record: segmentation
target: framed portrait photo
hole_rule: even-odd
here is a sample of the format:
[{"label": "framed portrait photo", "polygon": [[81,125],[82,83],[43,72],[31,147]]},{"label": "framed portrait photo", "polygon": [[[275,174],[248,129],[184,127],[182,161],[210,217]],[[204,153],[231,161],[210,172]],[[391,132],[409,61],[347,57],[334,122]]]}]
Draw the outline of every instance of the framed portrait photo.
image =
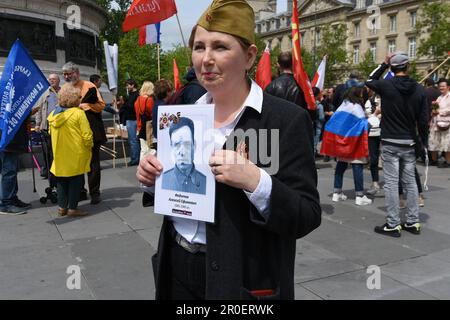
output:
[{"label": "framed portrait photo", "polygon": [[157,157],[163,166],[163,173],[156,179],[155,188],[155,213],[200,221],[214,222],[215,190],[215,180],[209,165],[209,159],[214,150],[214,105],[177,105],[175,106],[159,106],[158,111],[158,146]]}]

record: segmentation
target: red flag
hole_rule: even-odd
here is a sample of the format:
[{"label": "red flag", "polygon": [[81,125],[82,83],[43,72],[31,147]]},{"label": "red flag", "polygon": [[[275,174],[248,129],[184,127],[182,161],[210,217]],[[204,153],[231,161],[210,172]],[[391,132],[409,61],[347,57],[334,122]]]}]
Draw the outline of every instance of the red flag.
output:
[{"label": "red flag", "polygon": [[173,65],[174,83],[174,89],[177,90],[182,87],[179,79],[179,72],[177,64],[175,59],[173,59]]},{"label": "red flag", "polygon": [[174,0],[134,0],[130,7],[123,23],[122,28],[123,32],[127,32],[133,29],[138,28],[145,25],[151,24],[155,24],[166,19],[167,19],[177,13],[177,9]]},{"label": "red flag", "polygon": [[293,64],[293,69],[294,77],[297,82],[303,91],[307,105],[309,110],[315,110],[316,108],[314,95],[312,91],[312,88],[302,62],[300,44],[299,22],[298,15],[297,4],[297,0],[293,0],[292,27],[292,44],[293,50],[292,54]]},{"label": "red flag", "polygon": [[256,83],[264,90],[271,81],[272,79],[271,70],[270,51],[268,46],[266,46],[266,48],[257,66],[256,73]]}]

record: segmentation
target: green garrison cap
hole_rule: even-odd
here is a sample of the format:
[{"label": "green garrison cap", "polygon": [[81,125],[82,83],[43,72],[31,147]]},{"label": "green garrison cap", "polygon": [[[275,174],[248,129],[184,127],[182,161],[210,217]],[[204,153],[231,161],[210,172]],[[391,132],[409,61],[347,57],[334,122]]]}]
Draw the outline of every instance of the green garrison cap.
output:
[{"label": "green garrison cap", "polygon": [[214,0],[203,14],[197,23],[200,26],[209,31],[221,32],[233,35],[245,39],[251,44],[255,44],[255,36],[254,32],[255,26],[255,18],[253,8],[244,0]]}]

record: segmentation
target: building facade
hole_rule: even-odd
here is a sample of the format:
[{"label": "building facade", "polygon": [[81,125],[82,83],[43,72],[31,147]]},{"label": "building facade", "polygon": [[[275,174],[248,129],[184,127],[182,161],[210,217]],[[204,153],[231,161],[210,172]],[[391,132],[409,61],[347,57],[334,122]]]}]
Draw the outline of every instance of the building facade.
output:
[{"label": "building facade", "polygon": [[61,74],[61,67],[68,61],[73,61],[79,65],[82,78],[86,79],[90,74],[98,73],[102,59],[102,46],[99,40],[100,29],[106,24],[107,13],[97,5],[95,0],[79,0],[75,1],[55,0],[1,0],[0,5],[0,74],[9,51],[15,40],[19,38],[32,56],[45,75],[52,73]]},{"label": "building facade", "polygon": [[[435,66],[435,60],[430,57],[417,57],[417,49],[420,39],[428,36],[424,34],[418,34],[415,30],[417,20],[421,13],[421,7],[429,0],[305,0],[299,2],[299,16],[302,48],[314,54],[314,48],[321,43],[321,28],[326,25],[333,26],[344,23],[347,27],[346,51],[351,55],[351,62],[356,65],[360,63],[365,53],[369,50],[372,55],[373,61],[377,63],[383,61],[385,56],[391,52],[398,51],[406,51],[411,59],[416,61],[418,71],[424,74]],[[291,50],[291,28],[290,24],[292,1],[288,1],[288,11],[284,13],[275,13],[269,14],[269,10],[260,9],[256,13],[256,32],[264,41],[272,47],[280,45],[282,51]],[[321,57],[315,57],[320,62]]]}]

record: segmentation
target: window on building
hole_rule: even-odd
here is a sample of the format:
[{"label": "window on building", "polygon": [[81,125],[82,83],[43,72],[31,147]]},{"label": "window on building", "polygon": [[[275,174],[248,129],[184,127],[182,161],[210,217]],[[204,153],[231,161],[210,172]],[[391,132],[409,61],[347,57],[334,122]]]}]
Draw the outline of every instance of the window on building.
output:
[{"label": "window on building", "polygon": [[415,58],[416,56],[416,38],[414,37],[410,37],[412,38],[409,38],[408,52],[409,58]]},{"label": "window on building", "polygon": [[303,48],[305,36],[305,32],[301,32],[300,35],[300,44]]},{"label": "window on building", "polygon": [[366,1],[364,0],[357,0],[356,3],[356,9],[361,9],[365,8]]},{"label": "window on building", "polygon": [[392,53],[396,51],[396,41],[394,40],[389,40],[388,43],[388,53]]},{"label": "window on building", "polygon": [[270,31],[270,22],[267,21],[266,24],[266,31]]},{"label": "window on building", "polygon": [[286,19],[286,26],[289,27],[291,26],[291,19],[292,18],[288,17]]},{"label": "window on building", "polygon": [[374,62],[376,62],[376,58],[377,50],[376,42],[374,42],[370,44],[370,50],[373,63]]},{"label": "window on building", "polygon": [[257,24],[257,32],[258,34],[261,33],[261,25],[259,24]]},{"label": "window on building", "polygon": [[280,19],[277,19],[276,22],[276,29],[279,29],[281,25]]},{"label": "window on building", "polygon": [[415,28],[416,27],[417,17],[417,12],[415,11],[411,12],[410,13],[410,24],[411,28]]},{"label": "window on building", "polygon": [[357,45],[353,47],[353,63],[355,64],[359,64],[359,46]]},{"label": "window on building", "polygon": [[394,16],[390,16],[390,32],[396,32],[397,30],[397,17],[395,14]]},{"label": "window on building", "polygon": [[359,38],[360,36],[360,22],[355,22],[354,25],[354,36],[355,38]]},{"label": "window on building", "polygon": [[315,33],[316,45],[320,44],[321,38],[321,30],[317,28]]}]

